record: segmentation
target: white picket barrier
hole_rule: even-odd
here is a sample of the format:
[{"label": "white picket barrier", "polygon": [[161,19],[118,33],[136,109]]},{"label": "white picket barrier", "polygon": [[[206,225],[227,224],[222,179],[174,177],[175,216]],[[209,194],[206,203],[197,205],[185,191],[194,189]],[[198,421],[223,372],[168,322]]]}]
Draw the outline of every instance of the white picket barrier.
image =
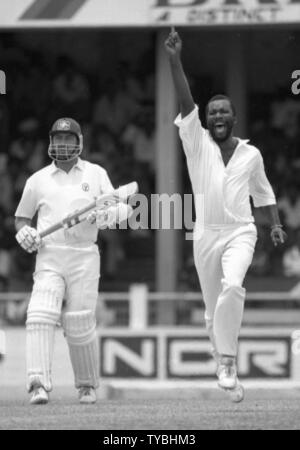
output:
[{"label": "white picket barrier", "polygon": [[[99,293],[99,302],[104,309],[107,304],[122,301],[128,303],[128,311],[129,317],[128,324],[128,328],[134,330],[139,330],[148,328],[149,308],[149,302],[194,302],[199,302],[199,307],[197,306],[198,317],[203,315],[204,311],[203,298],[201,293],[197,292],[149,292],[146,284],[132,284],[128,292],[103,292]],[[274,325],[294,325],[298,323],[300,328],[300,297],[296,296],[289,292],[280,292],[248,292],[246,299],[245,306],[244,323],[263,325],[267,324]],[[0,295],[0,320],[1,318],[1,303],[3,308],[5,303],[14,303],[20,310],[23,314],[30,297],[30,293],[26,292],[2,292]],[[291,303],[292,305],[287,305],[282,308],[273,305],[280,302]],[[249,302],[256,305],[251,307],[247,306]],[[260,302],[264,302],[264,308],[261,308]],[[102,323],[104,327],[110,324]],[[268,306],[268,303],[272,303],[272,305]]]}]

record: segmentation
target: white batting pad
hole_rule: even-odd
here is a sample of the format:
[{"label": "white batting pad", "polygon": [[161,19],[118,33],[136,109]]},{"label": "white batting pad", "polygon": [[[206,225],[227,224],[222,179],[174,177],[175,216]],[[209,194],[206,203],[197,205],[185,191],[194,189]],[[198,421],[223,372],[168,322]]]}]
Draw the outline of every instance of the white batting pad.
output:
[{"label": "white batting pad", "polygon": [[70,356],[73,368],[76,388],[87,386],[97,388],[99,384],[99,356],[98,341],[96,331],[96,323],[94,315],[92,311],[88,311],[72,312],[66,313],[63,318],[63,325],[69,347]]},{"label": "white batting pad", "polygon": [[51,371],[53,355],[55,328],[53,325],[39,324],[29,324],[27,327],[27,348],[26,352],[27,366],[27,373],[28,379],[27,388],[29,393],[36,386],[43,386],[47,392],[52,391]]},{"label": "white batting pad", "polygon": [[27,341],[26,354],[28,382],[27,387],[29,392],[37,385],[42,385],[47,392],[52,390],[51,372],[54,344],[55,328],[60,316],[61,300],[58,291],[49,288],[43,283],[36,283],[34,287],[28,310],[27,317],[26,328],[27,332],[26,337]]}]

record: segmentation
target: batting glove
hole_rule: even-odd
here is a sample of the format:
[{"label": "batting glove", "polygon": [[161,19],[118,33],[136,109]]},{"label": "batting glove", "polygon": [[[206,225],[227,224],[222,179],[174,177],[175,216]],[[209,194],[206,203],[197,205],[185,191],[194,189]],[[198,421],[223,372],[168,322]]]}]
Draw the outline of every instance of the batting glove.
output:
[{"label": "batting glove", "polygon": [[104,210],[97,209],[92,211],[87,217],[87,221],[92,224],[96,223],[97,228],[100,229],[110,228],[114,227],[118,223],[120,223],[129,218],[133,211],[131,206],[120,202],[117,206],[111,206]]},{"label": "batting glove", "polygon": [[36,251],[41,247],[42,243],[41,236],[40,238],[39,234],[35,228],[29,227],[28,225],[24,225],[15,236],[17,241],[23,249],[29,253]]},{"label": "batting glove", "polygon": [[96,224],[96,225],[98,229],[102,229],[109,228],[116,224],[116,211],[114,207],[110,207],[104,210],[94,210],[88,215],[86,220],[91,224],[97,223]]}]

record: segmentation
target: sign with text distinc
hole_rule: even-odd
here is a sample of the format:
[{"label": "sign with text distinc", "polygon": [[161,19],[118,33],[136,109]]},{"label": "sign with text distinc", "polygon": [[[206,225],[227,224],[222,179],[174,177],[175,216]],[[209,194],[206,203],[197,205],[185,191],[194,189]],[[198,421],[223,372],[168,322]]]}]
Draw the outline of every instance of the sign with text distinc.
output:
[{"label": "sign with text distinc", "polygon": [[154,21],[161,24],[193,26],[198,25],[245,25],[254,24],[258,25],[282,23],[293,23],[300,20],[300,0],[153,0],[151,12],[151,16]]},{"label": "sign with text distinc", "polygon": [[110,28],[131,27],[135,28],[162,27],[173,25],[190,26],[227,26],[238,25],[245,26],[252,25],[256,26],[260,25],[293,24],[300,22],[300,0],[127,0],[60,0],[10,0],[9,5],[4,1],[0,2],[0,27],[5,28],[60,28],[85,27]]}]

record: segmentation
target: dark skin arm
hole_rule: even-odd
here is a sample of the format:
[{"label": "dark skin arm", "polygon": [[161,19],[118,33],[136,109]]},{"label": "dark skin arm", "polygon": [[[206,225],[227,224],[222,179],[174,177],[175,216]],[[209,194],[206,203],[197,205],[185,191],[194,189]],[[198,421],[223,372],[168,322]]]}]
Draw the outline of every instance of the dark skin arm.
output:
[{"label": "dark skin arm", "polygon": [[274,245],[276,246],[279,244],[284,244],[287,238],[287,234],[283,231],[281,223],[279,216],[278,209],[276,204],[272,205],[265,206],[260,208],[267,217],[271,226],[271,238]]},{"label": "dark skin arm", "polygon": [[195,105],[190,89],[182,64],[181,60],[182,42],[178,34],[173,27],[172,30],[165,42],[165,48],[168,54],[169,58],[171,71],[174,84],[178,100],[179,101],[182,118],[186,116],[194,109]]}]

